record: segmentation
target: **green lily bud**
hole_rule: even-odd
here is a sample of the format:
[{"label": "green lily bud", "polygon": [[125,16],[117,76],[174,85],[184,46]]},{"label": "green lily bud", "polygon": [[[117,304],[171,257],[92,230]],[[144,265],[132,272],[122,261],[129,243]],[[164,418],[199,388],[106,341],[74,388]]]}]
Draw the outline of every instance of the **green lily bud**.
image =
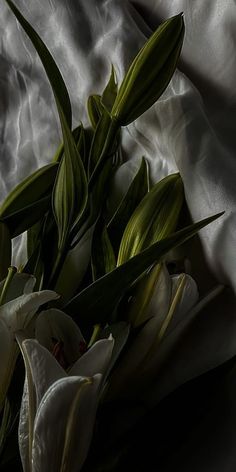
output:
[{"label": "green lily bud", "polygon": [[156,184],[153,187],[142,200],[132,215],[124,231],[119,250],[117,265],[122,264],[154,243],[170,235],[175,229],[183,201],[183,185],[180,175],[177,173],[166,177]]},{"label": "green lily bud", "polygon": [[155,103],[167,87],[175,70],[182,46],[184,34],[184,22],[182,13],[169,19],[160,25],[136,56],[123,80],[119,90],[110,115],[123,126],[127,125],[136,119]]}]

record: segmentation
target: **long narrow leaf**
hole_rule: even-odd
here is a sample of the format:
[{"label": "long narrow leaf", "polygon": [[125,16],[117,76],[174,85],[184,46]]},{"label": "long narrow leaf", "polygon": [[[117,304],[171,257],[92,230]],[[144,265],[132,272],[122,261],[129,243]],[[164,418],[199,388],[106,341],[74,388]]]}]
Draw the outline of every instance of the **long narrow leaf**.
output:
[{"label": "long narrow leaf", "polygon": [[19,183],[8,195],[1,206],[0,211],[0,218],[7,217],[14,213],[20,211],[24,208],[36,202],[42,198],[52,190],[53,186],[56,176],[58,168],[58,163],[52,163],[44,166],[34,172]]},{"label": "long narrow leaf", "polygon": [[27,234],[27,255],[28,259],[29,259],[35,250],[36,246],[37,247],[40,240],[40,236],[41,234],[44,221],[44,218],[43,218],[37,222],[32,226],[28,229]]},{"label": "long narrow leaf", "polygon": [[85,324],[106,323],[111,317],[112,313],[123,295],[139,276],[143,273],[154,263],[161,261],[162,257],[173,248],[178,246],[186,241],[196,234],[199,230],[216,219],[224,213],[219,213],[187,227],[173,234],[167,238],[152,245],[142,252],[129,260],[124,264],[118,267],[113,271],[99,279],[72,299],[64,308],[66,312],[70,313],[79,322],[81,327]]},{"label": "long narrow leaf", "polygon": [[96,127],[90,151],[89,160],[89,174],[90,176],[96,166],[97,162],[98,162],[103,150],[104,144],[105,143],[111,122],[111,119],[109,114],[104,108],[103,111],[102,115],[101,115]]},{"label": "long narrow leaf", "polygon": [[106,226],[100,218],[96,224],[95,229],[93,234],[91,254],[91,260],[93,279],[95,280],[101,277],[107,273],[112,271],[116,266],[116,261],[112,246],[107,230]]},{"label": "long narrow leaf", "polygon": [[48,194],[42,198],[34,203],[27,206],[18,211],[0,219],[4,223],[8,226],[10,233],[12,239],[27,230],[43,217],[50,207],[51,194]]},{"label": "long narrow leaf", "polygon": [[71,105],[69,95],[65,84],[61,74],[51,54],[42,40],[38,34],[29,23],[23,16],[15,5],[11,0],[5,0],[21,25],[32,42],[41,60],[52,88],[55,98],[57,104],[59,104],[62,109],[69,127],[71,127],[72,116],[71,109]]},{"label": "long narrow leaf", "polygon": [[[52,87],[55,98],[61,124],[64,143],[64,163],[60,167],[54,189],[54,196],[53,205],[55,217],[58,225],[59,239],[60,247],[64,244],[69,230],[67,225],[71,226],[76,221],[80,218],[86,203],[87,197],[87,186],[86,177],[81,159],[74,140],[71,130],[71,106],[68,92],[59,70],[54,60],[42,40],[29,23],[25,19],[11,0],[6,0],[18,20],[33,44],[38,53],[46,72]],[[73,174],[74,181],[68,189],[68,183]],[[77,204],[75,205],[76,192],[80,192],[77,196]],[[66,180],[66,185],[64,186],[62,179]],[[62,189],[64,193],[59,195]]]},{"label": "long narrow leaf", "polygon": [[90,121],[91,124],[94,130],[96,127],[101,117],[103,111],[103,107],[101,104],[101,96],[96,94],[97,95],[92,95],[88,97],[87,104],[87,108],[88,114]]},{"label": "long narrow leaf", "polygon": [[[84,129],[82,123],[81,125],[73,129],[72,133],[74,137],[76,144],[77,147],[82,157],[83,152],[84,152],[83,148],[84,144]],[[65,143],[61,142],[58,147],[54,156],[52,160],[52,162],[56,162],[59,163],[64,153],[64,144]]]}]

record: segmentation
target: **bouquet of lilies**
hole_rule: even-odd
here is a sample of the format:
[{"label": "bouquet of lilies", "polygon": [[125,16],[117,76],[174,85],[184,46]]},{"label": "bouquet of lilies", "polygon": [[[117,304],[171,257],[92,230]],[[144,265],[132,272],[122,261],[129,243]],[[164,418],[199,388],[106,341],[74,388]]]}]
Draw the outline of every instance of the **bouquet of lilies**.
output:
[{"label": "bouquet of lilies", "polygon": [[[188,273],[174,273],[169,263],[171,252],[221,215],[211,215],[205,220],[183,227],[179,218],[184,202],[184,191],[180,174],[171,174],[151,186],[146,159],[140,158],[140,167],[112,215],[108,203],[114,175],[122,160],[122,128],[134,121],[158,100],[170,81],[179,59],[184,36],[184,21],[181,13],[160,25],[134,59],[121,84],[117,84],[114,67],[102,95],[91,95],[86,102],[91,128],[84,128],[82,123],[72,130],[72,112],[68,91],[56,63],[40,37],[10,0],[5,0],[36,48],[53,90],[62,130],[62,141],[51,163],[40,168],[17,185],[0,206],[0,409],[1,416],[0,437],[1,465],[9,463],[9,444],[18,468],[26,472],[77,472],[81,470],[119,470],[119,460],[127,450],[127,436],[149,410],[170,392],[172,387],[160,380],[166,361],[185,334],[189,325],[208,302],[223,290],[219,285],[201,300],[195,282]],[[16,268],[11,263],[12,239],[27,231],[27,259],[24,266]],[[103,433],[109,423],[109,436],[104,449]],[[13,434],[18,430],[18,440]]]}]

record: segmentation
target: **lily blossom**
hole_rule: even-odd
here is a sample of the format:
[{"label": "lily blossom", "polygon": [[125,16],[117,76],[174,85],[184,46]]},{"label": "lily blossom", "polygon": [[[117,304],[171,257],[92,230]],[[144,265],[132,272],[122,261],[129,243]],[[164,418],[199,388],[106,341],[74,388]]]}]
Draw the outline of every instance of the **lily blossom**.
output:
[{"label": "lily blossom", "polygon": [[62,367],[66,369],[67,368],[75,363],[87,349],[85,340],[79,328],[70,316],[66,315],[63,311],[55,308],[51,308],[44,311],[41,311],[38,316],[35,325],[34,338],[38,340],[40,344],[48,349],[54,356]]},{"label": "lily blossom", "polygon": [[[197,302],[199,297],[197,287],[195,282],[189,274],[182,274],[170,276],[165,266],[166,265],[158,266],[158,278],[147,306],[143,312],[143,316],[140,315],[138,321],[133,318],[134,314],[133,306],[129,314],[134,326],[137,326],[137,334],[113,374],[111,378],[110,386],[108,392],[108,397],[127,396],[133,395],[137,387],[143,389],[145,385],[156,373],[156,367],[153,359],[158,359],[158,353],[159,347],[166,337],[179,323]],[[134,306],[137,306],[137,300],[142,304],[142,295],[138,291]],[[156,276],[156,266],[153,270]],[[147,298],[144,293],[144,300]]]},{"label": "lily blossom", "polygon": [[167,395],[185,382],[214,368],[228,360],[235,355],[236,344],[235,339],[236,325],[234,313],[226,310],[228,316],[222,316],[222,307],[225,308],[229,294],[224,292],[224,286],[218,285],[202,298],[199,299],[196,283],[189,275],[185,274],[170,276],[162,272],[163,279],[158,281],[154,295],[161,295],[159,300],[157,296],[155,309],[155,299],[152,299],[149,315],[144,324],[139,326],[138,333],[111,377],[110,384],[107,394],[107,399],[122,398],[135,399],[147,408],[152,408]]},{"label": "lily blossom", "polygon": [[19,448],[24,472],[48,472],[65,471],[76,472],[80,471],[87,455],[92,435],[98,402],[109,368],[114,342],[112,338],[97,341],[86,353],[79,358],[69,370],[65,371],[49,351],[36,340],[32,339],[22,339],[19,333],[17,337],[24,358],[26,375],[19,422]]},{"label": "lily blossom", "polygon": [[35,278],[24,274],[15,274],[8,291],[7,291],[4,304],[0,306],[0,410],[2,409],[15,366],[16,360],[19,353],[19,348],[15,339],[15,333],[20,330],[27,328],[35,315],[39,307],[44,304],[59,297],[57,293],[47,290],[32,293],[35,282]]}]

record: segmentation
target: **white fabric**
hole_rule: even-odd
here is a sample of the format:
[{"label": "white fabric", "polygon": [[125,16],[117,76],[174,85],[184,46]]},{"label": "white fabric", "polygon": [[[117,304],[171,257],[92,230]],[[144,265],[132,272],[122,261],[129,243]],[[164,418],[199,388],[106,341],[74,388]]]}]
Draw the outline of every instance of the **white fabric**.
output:
[{"label": "white fabric", "polygon": [[[138,164],[138,160],[143,154],[151,164],[151,175],[154,181],[173,171],[180,170],[184,183],[187,202],[192,216],[195,221],[223,210],[225,215],[202,231],[201,238],[209,262],[217,278],[222,281],[229,281],[236,290],[236,159],[235,155],[236,141],[235,122],[236,90],[235,86],[236,64],[235,48],[236,42],[236,12],[234,0],[200,0],[196,1],[180,0],[140,0],[133,2],[125,0],[14,0],[17,6],[37,30],[54,56],[68,87],[73,106],[74,125],[81,119],[86,123],[85,105],[88,94],[101,92],[109,76],[111,63],[115,66],[119,82],[131,59],[161,20],[183,11],[186,25],[186,33],[180,68],[182,72],[176,72],[170,85],[157,104],[124,132],[124,146],[129,163],[121,167],[114,185],[115,196],[122,192],[121,181],[129,181]],[[53,97],[45,74],[36,53],[9,9],[2,0],[0,8],[0,110],[1,154],[0,159],[1,199],[5,196],[15,183],[38,166],[50,161],[60,140],[60,128]],[[15,255],[17,262],[25,260],[21,247]]]}]

